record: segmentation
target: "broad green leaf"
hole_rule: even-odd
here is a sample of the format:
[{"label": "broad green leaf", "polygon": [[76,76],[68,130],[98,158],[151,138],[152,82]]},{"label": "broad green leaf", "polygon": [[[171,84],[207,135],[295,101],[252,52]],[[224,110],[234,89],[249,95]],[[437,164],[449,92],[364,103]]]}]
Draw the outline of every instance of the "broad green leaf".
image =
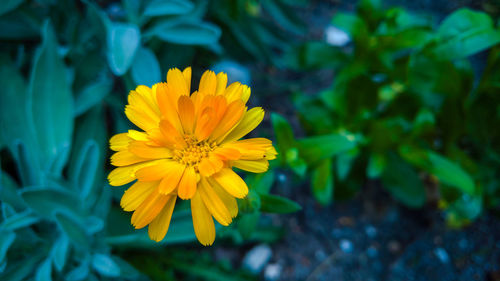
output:
[{"label": "broad green leaf", "polygon": [[0,6],[0,16],[18,7],[24,0],[4,0]]},{"label": "broad green leaf", "polygon": [[95,105],[102,101],[105,96],[109,94],[112,89],[113,84],[111,79],[107,78],[102,78],[87,86],[81,91],[76,95],[75,102],[75,107],[74,112],[75,116],[79,116]]},{"label": "broad green leaf", "polygon": [[189,45],[210,45],[215,43],[218,41],[222,31],[216,26],[210,23],[200,21],[193,19],[174,19],[172,20],[164,20],[157,23],[147,31],[145,35],[146,37],[155,36],[164,41],[178,44]]},{"label": "broad green leaf", "polygon": [[14,241],[16,237],[16,235],[14,232],[10,231],[0,231],[0,263],[3,262],[7,252],[10,247]]},{"label": "broad green leaf", "polygon": [[355,148],[348,151],[338,154],[338,155],[335,162],[336,166],[336,173],[337,177],[340,181],[344,181],[348,175],[351,169],[354,162],[358,156],[360,152],[359,153],[359,149]]},{"label": "broad green leaf", "polygon": [[260,217],[260,212],[258,211],[253,211],[255,212],[247,213],[240,214],[237,223],[238,230],[243,238],[245,239],[249,239],[252,235],[256,228]]},{"label": "broad green leaf", "polygon": [[286,161],[285,161],[287,166],[288,165],[293,171],[295,173],[301,177],[304,177],[307,171],[307,164],[304,160],[299,154],[299,150],[295,147],[294,147],[287,150],[284,156]]},{"label": "broad green leaf", "polygon": [[60,175],[68,157],[71,145],[71,140],[73,128],[73,102],[70,85],[68,83],[66,73],[66,69],[62,59],[59,55],[56,36],[50,22],[46,21],[43,26],[43,40],[42,45],[35,56],[31,74],[28,93],[31,100],[30,106],[36,134],[39,145],[40,161],[45,162],[44,169],[56,175]]},{"label": "broad green leaf", "polygon": [[39,218],[32,215],[30,211],[26,211],[24,212],[15,214],[4,220],[0,225],[0,229],[13,231],[21,228],[29,226],[39,221],[40,220]]},{"label": "broad green leaf", "polygon": [[113,73],[118,76],[124,75],[132,64],[136,52],[140,45],[140,40],[141,36],[139,28],[136,25],[127,23],[112,23],[107,30],[107,57],[110,68]]},{"label": "broad green leaf", "polygon": [[248,184],[249,187],[254,190],[258,193],[261,194],[268,194],[272,186],[275,181],[275,174],[274,170],[269,170],[268,172],[259,174],[254,174],[250,176],[250,175],[245,178],[245,180]]},{"label": "broad green leaf", "polygon": [[63,269],[66,263],[69,250],[69,241],[68,237],[64,234],[62,234],[56,241],[53,246],[50,254],[54,264],[57,270],[60,271]]},{"label": "broad green leaf", "polygon": [[261,202],[261,206],[260,211],[267,213],[279,213],[284,214],[297,212],[303,208],[297,203],[289,199],[282,197],[274,195],[266,194],[261,194],[260,197]]},{"label": "broad green leaf", "polygon": [[470,175],[466,172],[457,164],[444,157],[443,157],[436,153],[429,151],[427,155],[430,162],[430,167],[428,167],[429,172],[437,177],[443,183],[457,188],[466,193],[473,195],[475,191],[475,185],[473,180]]},{"label": "broad green leaf", "polygon": [[289,148],[295,147],[295,140],[292,129],[288,121],[280,115],[276,113],[271,113],[271,121],[275,135],[276,139],[276,143],[280,158],[284,165],[286,158],[284,157]]},{"label": "broad green leaf", "polygon": [[95,270],[100,274],[103,276],[108,277],[116,277],[120,276],[120,268],[110,256],[105,254],[95,254],[92,258],[92,265]]},{"label": "broad green leaf", "polygon": [[355,136],[348,134],[332,134],[328,135],[309,137],[302,139],[298,141],[300,154],[306,161],[308,163],[313,163],[319,161],[323,159],[332,157],[342,152],[349,150],[353,148],[357,145],[357,141]]},{"label": "broad green leaf", "polygon": [[88,245],[88,238],[86,234],[85,226],[73,215],[69,212],[57,211],[54,216],[58,224],[61,229],[76,245],[83,246]]},{"label": "broad green leaf", "polygon": [[439,42],[433,51],[439,59],[455,59],[464,58],[494,46],[500,42],[500,31],[495,28],[492,20],[486,13],[473,11],[465,8],[456,11],[445,19],[439,27],[438,32],[441,38]]},{"label": "broad green leaf", "polygon": [[333,25],[339,28],[348,33],[351,37],[356,38],[367,35],[367,27],[365,23],[357,16],[352,14],[342,13],[340,12],[335,14],[331,21]]},{"label": "broad green leaf", "polygon": [[416,208],[421,207],[425,204],[426,196],[425,189],[416,171],[408,164],[394,154],[389,154],[387,160],[387,165],[382,176],[383,187],[390,192],[393,197],[409,207]]},{"label": "broad green leaf", "polygon": [[52,262],[50,258],[48,258],[39,265],[37,270],[35,274],[35,281],[51,281],[52,279],[51,275],[52,273]]},{"label": "broad green leaf", "polygon": [[313,194],[316,199],[319,203],[323,205],[327,205],[331,203],[333,199],[334,183],[333,177],[332,162],[332,158],[327,158],[329,159],[322,160],[316,168],[312,171],[311,180]]},{"label": "broad green leaf", "polygon": [[145,7],[144,14],[146,16],[152,16],[150,17],[158,16],[179,15],[186,14],[193,10],[194,6],[190,1],[186,0],[153,0]]},{"label": "broad green leaf", "polygon": [[369,159],[366,174],[367,172],[367,177],[372,179],[380,177],[381,174],[385,171],[387,163],[385,156],[383,154],[373,153],[372,153]]},{"label": "broad green leaf", "polygon": [[149,48],[145,47],[140,47],[137,52],[131,67],[131,75],[134,80],[135,84],[140,85],[145,85],[152,88],[152,85],[162,81],[161,76],[161,72],[159,63],[155,55]]}]

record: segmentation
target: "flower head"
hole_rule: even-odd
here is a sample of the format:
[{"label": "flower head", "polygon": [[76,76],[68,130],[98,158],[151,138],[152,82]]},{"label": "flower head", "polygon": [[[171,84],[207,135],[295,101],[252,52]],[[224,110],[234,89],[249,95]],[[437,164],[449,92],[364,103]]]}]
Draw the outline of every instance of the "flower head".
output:
[{"label": "flower head", "polygon": [[130,222],[137,229],[147,226],[150,238],[156,241],[162,240],[166,235],[177,198],[191,201],[191,207],[194,230],[199,241],[204,245],[211,245],[216,237],[213,218],[226,227],[238,213],[236,198],[244,198],[248,192],[248,187],[238,174],[233,171],[232,167],[256,173],[265,172],[268,168],[268,161],[275,158],[276,152],[270,140],[263,138],[240,139],[257,127],[264,117],[264,109],[257,107],[247,110],[246,103],[250,96],[250,88],[237,82],[227,86],[227,75],[223,72],[216,74],[208,70],[202,75],[198,91],[190,93],[191,67],[181,71],[175,68],[168,71],[167,82],[157,83],[151,88],[142,85],[130,92],[125,112],[129,120],[143,131],[133,130],[113,136],[110,141],[110,148],[115,151],[111,158],[111,163],[117,167],[108,175],[109,185],[118,186],[136,181],[122,196],[121,205],[125,211],[134,211]]}]

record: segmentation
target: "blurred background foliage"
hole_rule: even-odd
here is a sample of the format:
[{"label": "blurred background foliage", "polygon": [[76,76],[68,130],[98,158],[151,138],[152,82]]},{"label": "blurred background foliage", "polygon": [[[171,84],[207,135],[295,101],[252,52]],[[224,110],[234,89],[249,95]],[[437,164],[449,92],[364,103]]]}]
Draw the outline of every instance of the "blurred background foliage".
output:
[{"label": "blurred background foliage", "polygon": [[[166,239],[159,244],[150,241],[145,232],[132,230],[128,216],[116,204],[125,188],[110,188],[104,180],[109,170],[107,141],[112,134],[126,131],[130,126],[123,113],[128,91],[140,84],[151,85],[163,79],[168,68],[192,66],[197,78],[205,68],[229,72],[230,78],[252,84],[249,70],[240,64],[258,62],[280,70],[303,74],[319,70],[332,70],[334,75],[329,87],[310,94],[301,85],[286,87],[301,125],[289,125],[292,117],[271,113],[272,135],[280,155],[266,174],[245,176],[251,190],[247,199],[239,201],[240,215],[232,227],[217,230],[221,242],[236,246],[257,241],[271,243],[284,236],[287,230],[259,223],[261,213],[292,213],[301,209],[298,204],[286,198],[269,194],[279,172],[286,168],[296,175],[293,183],[309,182],[312,195],[323,205],[348,198],[360,191],[367,180],[380,180],[384,188],[398,201],[411,208],[422,208],[435,204],[444,211],[449,226],[462,227],[499,204],[500,138],[498,127],[500,116],[500,30],[489,14],[467,9],[458,10],[440,22],[399,8],[387,9],[377,0],[361,0],[354,13],[337,12],[330,22],[337,37],[329,40],[305,40],[308,27],[297,15],[296,10],[308,5],[308,1],[272,0],[222,0],[218,1],[172,0],[75,1],[65,0],[5,0],[0,7],[0,80],[3,90],[0,94],[1,204],[0,243],[0,280],[99,280],[116,278],[130,280],[174,280],[178,277],[213,280],[250,280],[255,276],[189,248],[164,247],[195,242],[189,207],[182,204],[177,208]],[[253,89],[254,98],[266,98],[274,93],[261,93]],[[499,13],[491,6],[491,14]]]}]

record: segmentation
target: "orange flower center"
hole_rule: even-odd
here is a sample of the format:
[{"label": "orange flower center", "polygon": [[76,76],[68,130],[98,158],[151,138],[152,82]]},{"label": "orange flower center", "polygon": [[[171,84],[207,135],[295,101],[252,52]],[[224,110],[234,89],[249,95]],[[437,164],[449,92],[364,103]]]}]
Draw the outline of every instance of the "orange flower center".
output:
[{"label": "orange flower center", "polygon": [[216,141],[210,142],[208,140],[198,141],[194,136],[190,135],[185,135],[184,139],[187,145],[184,149],[179,149],[174,151],[174,155],[173,159],[178,162],[182,164],[190,166],[199,164],[203,158],[209,157],[209,152],[213,151],[216,147]]}]

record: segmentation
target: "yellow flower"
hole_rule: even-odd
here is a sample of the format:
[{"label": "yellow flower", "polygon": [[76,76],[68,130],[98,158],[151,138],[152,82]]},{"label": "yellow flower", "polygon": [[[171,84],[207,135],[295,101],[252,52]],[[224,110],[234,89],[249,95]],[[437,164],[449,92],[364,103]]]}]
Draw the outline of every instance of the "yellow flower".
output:
[{"label": "yellow flower", "polygon": [[216,235],[213,218],[226,227],[238,213],[236,198],[244,198],[248,192],[248,187],[238,174],[233,171],[232,167],[256,173],[266,172],[269,165],[268,160],[275,159],[277,153],[270,140],[263,138],[240,139],[257,127],[264,117],[264,109],[257,107],[247,110],[246,103],[250,96],[250,88],[237,82],[227,86],[227,75],[223,73],[216,74],[212,71],[206,71],[201,78],[199,89],[190,94],[191,67],[181,71],[175,68],[168,71],[167,82],[157,83],[151,88],[142,85],[130,92],[125,112],[129,120],[143,131],[130,130],[126,133],[117,134],[110,139],[110,148],[115,151],[111,158],[111,163],[117,167],[107,176],[111,186],[119,186],[137,180],[124,194],[121,200],[121,206],[126,211],[134,211],[130,222],[137,230],[149,225],[148,232],[151,240],[161,241],[167,233],[177,197],[186,200],[190,199],[194,232],[202,245],[212,245]]}]

